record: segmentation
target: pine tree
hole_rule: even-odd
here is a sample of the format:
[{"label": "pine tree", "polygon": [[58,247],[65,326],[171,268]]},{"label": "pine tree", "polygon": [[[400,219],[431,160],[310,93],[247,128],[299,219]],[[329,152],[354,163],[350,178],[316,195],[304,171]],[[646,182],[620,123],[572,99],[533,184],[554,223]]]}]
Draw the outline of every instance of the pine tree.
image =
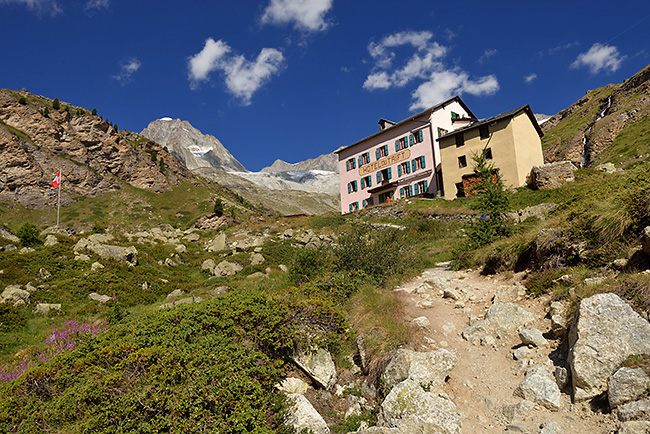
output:
[{"label": "pine tree", "polygon": [[58,98],[55,98],[52,105],[53,109],[58,110],[60,109],[60,102]]}]

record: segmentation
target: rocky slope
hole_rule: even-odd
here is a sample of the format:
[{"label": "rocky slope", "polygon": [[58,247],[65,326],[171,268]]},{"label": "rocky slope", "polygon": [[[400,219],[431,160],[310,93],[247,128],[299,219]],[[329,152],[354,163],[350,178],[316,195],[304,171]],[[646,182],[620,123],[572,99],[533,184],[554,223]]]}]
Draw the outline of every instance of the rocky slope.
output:
[{"label": "rocky slope", "polygon": [[313,170],[334,172],[338,173],[338,157],[333,153],[321,155],[315,158],[296,163],[288,163],[279,159],[274,162],[271,166],[261,169],[260,172],[275,172],[302,171]]},{"label": "rocky slope", "polygon": [[553,116],[541,126],[546,135],[543,140],[544,156],[547,162],[570,160],[577,166],[586,167],[596,163],[610,162],[626,165],[639,160],[647,160],[650,155],[650,149],[647,144],[650,131],[650,65],[632,77],[619,84],[610,84],[604,87],[586,92],[585,96],[566,109]]},{"label": "rocky slope", "polygon": [[0,97],[0,196],[14,200],[29,208],[47,208],[56,206],[55,193],[50,184],[58,170],[62,170],[63,182],[61,201],[63,205],[71,203],[78,196],[93,196],[117,190],[123,182],[141,189],[157,192],[169,190],[183,180],[193,179],[191,173],[159,145],[144,138],[125,131],[119,132],[105,120],[82,109],[30,94],[25,91],[17,92],[1,89]]},{"label": "rocky slope", "polygon": [[222,144],[215,136],[205,135],[200,131],[192,126],[189,122],[178,119],[163,118],[151,122],[140,134],[166,147],[172,155],[185,164],[188,169],[192,170],[204,167],[211,167],[228,171],[246,172],[245,168]]}]

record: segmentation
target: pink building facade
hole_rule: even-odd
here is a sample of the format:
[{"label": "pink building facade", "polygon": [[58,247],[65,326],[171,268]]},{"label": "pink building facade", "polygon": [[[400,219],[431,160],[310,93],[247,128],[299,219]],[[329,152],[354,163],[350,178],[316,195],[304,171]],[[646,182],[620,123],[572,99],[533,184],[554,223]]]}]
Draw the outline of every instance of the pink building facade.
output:
[{"label": "pink building facade", "polygon": [[443,196],[442,169],[440,165],[440,151],[437,139],[449,132],[468,125],[477,119],[460,98],[457,96],[396,123],[383,119],[379,121],[380,131],[357,142],[336,151],[338,155],[340,180],[341,212],[345,214],[370,206],[411,196],[420,195]]}]

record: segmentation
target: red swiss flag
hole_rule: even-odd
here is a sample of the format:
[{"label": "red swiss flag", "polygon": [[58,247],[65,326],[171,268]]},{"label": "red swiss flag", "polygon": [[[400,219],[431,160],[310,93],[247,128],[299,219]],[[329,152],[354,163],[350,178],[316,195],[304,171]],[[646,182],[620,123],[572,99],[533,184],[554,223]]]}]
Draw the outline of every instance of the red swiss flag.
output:
[{"label": "red swiss flag", "polygon": [[61,180],[61,171],[59,171],[55,177],[51,184],[53,189],[59,187]]}]

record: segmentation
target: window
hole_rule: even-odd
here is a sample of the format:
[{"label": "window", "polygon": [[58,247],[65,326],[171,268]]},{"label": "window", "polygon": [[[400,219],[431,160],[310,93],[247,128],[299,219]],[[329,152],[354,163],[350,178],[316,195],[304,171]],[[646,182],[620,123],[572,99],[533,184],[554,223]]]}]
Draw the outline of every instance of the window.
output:
[{"label": "window", "polygon": [[413,187],[414,186],[410,185],[406,187],[400,188],[400,196],[401,198],[408,197],[406,198],[413,196]]},{"label": "window", "polygon": [[362,207],[365,208],[369,206],[370,206],[374,205],[374,201],[373,197],[369,197],[368,199],[364,199],[362,202]]},{"label": "window", "polygon": [[463,146],[465,142],[463,133],[458,133],[460,134],[456,134],[455,139],[455,143],[457,148],[458,147]]},{"label": "window", "polygon": [[491,148],[486,148],[484,152],[485,159],[489,160],[493,159],[492,154]]},{"label": "window", "polygon": [[411,161],[412,171],[414,172],[417,170],[425,168],[425,160],[424,156],[421,156]]},{"label": "window", "polygon": [[383,193],[379,195],[378,200],[379,203],[383,203],[390,202],[392,199],[392,192],[388,192],[390,193]]},{"label": "window", "polygon": [[462,182],[458,183],[456,183],[455,186],[457,191],[456,193],[456,197],[463,197],[467,196],[465,194],[464,183]]},{"label": "window", "polygon": [[358,156],[358,163],[359,167],[360,167],[365,164],[369,164],[370,162],[370,154],[371,153],[367,152]]},{"label": "window", "polygon": [[388,145],[384,145],[376,149],[376,159],[379,160],[380,158],[388,156]]},{"label": "window", "polygon": [[438,127],[438,138],[439,138],[445,135],[448,131],[442,128]]},{"label": "window", "polygon": [[489,137],[489,129],[488,125],[483,125],[479,127],[479,131],[480,137],[481,139],[485,139]]},{"label": "window", "polygon": [[398,167],[398,176],[400,176],[408,174],[411,172],[411,164],[408,162],[402,162]]},{"label": "window", "polygon": [[419,130],[419,131],[414,132],[412,136],[411,136],[413,139],[413,144],[415,144],[423,142],[423,130]]},{"label": "window", "polygon": [[358,211],[359,209],[359,204],[358,202],[354,202],[349,205],[349,211],[351,212]]},{"label": "window", "polygon": [[356,168],[356,162],[354,158],[353,158],[346,161],[346,170],[348,171],[352,170]]},{"label": "window", "polygon": [[466,157],[465,155],[458,157],[458,162],[459,168],[463,168],[467,166],[467,162]]},{"label": "window", "polygon": [[422,194],[427,193],[428,189],[428,181],[426,180],[418,182],[415,186],[415,194]]},{"label": "window", "polygon": [[459,119],[460,117],[458,114],[452,111],[451,114],[451,119],[452,121],[455,120]]},{"label": "window", "polygon": [[409,144],[408,140],[408,136],[405,136],[395,141],[395,148],[396,152],[400,151],[400,150],[408,148]]},{"label": "window", "polygon": [[392,177],[392,172],[390,167],[377,172],[376,171],[377,181],[378,184],[384,181],[390,180]]},{"label": "window", "polygon": [[358,185],[356,180],[354,181],[350,181],[352,182],[348,183],[348,193],[356,192],[358,189]]},{"label": "window", "polygon": [[361,189],[371,187],[371,177],[369,174],[368,176],[361,178]]}]

